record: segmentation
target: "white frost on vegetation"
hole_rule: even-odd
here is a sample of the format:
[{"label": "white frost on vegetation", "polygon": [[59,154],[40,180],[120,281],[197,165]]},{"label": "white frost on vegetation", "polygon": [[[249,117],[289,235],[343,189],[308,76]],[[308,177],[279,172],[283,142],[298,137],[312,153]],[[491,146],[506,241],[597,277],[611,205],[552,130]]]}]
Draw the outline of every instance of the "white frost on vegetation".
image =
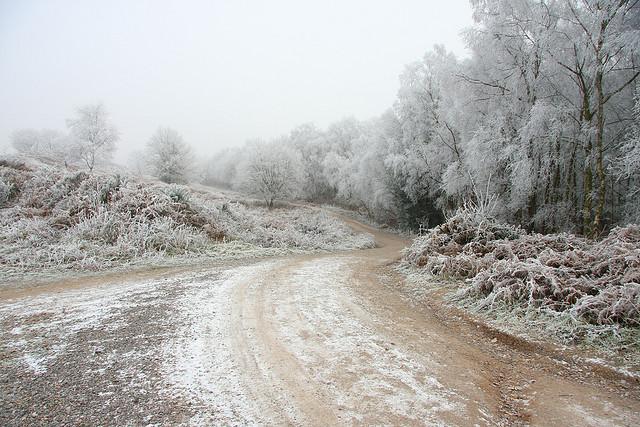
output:
[{"label": "white frost on vegetation", "polygon": [[188,187],[134,182],[123,176],[70,172],[31,163],[27,164],[17,161],[3,161],[0,170],[4,202],[0,201],[0,269],[7,278],[49,271],[80,270],[86,272],[143,263],[157,263],[170,257],[222,260],[317,250],[329,251],[373,247],[375,243],[370,235],[356,234],[342,222],[322,212],[309,208],[278,209],[272,210],[230,202],[205,191],[192,192]]},{"label": "white frost on vegetation", "polygon": [[530,233],[469,210],[461,209],[447,221],[414,240],[411,246],[404,251],[404,267],[416,295],[421,287],[425,292],[437,281],[455,279],[448,284],[458,291],[450,297],[464,307],[488,316],[513,332],[526,334],[543,333],[566,343],[591,343],[612,353],[621,350],[615,357],[623,356],[624,362],[638,365],[640,350],[638,338],[640,319],[640,227],[633,225],[615,228],[602,240],[594,241],[569,234],[543,234]]}]

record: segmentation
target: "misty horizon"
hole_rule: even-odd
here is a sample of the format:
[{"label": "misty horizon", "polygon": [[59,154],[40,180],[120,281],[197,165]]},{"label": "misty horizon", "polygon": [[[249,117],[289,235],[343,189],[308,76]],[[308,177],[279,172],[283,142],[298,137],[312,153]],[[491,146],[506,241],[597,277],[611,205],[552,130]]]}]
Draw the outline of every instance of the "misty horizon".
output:
[{"label": "misty horizon", "polygon": [[433,45],[441,44],[459,57],[468,55],[460,32],[472,24],[470,4],[463,0],[445,3],[406,1],[399,4],[360,1],[343,4],[280,2],[264,5],[257,2],[190,2],[186,5],[168,2],[50,3],[40,2],[0,3],[2,36],[0,43],[0,78],[3,83],[0,122],[0,147],[9,147],[11,132],[24,128],[65,130],[65,121],[82,105],[103,103],[121,134],[115,159],[122,164],[132,151],[142,149],[159,126],[175,128],[198,153],[210,155],[224,148],[238,146],[251,139],[271,139],[289,132],[293,127],[310,122],[321,128],[348,116],[363,120],[378,116],[393,105],[399,86],[398,78],[407,64],[420,60]]}]

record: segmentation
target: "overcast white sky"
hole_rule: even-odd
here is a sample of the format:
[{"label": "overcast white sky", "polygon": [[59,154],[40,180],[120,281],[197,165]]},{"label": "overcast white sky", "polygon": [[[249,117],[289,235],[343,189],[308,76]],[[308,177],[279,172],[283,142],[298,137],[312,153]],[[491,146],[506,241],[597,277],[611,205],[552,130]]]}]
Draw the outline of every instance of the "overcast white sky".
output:
[{"label": "overcast white sky", "polygon": [[471,10],[467,0],[324,1],[282,0],[256,1],[124,1],[0,0],[0,146],[8,144],[10,132],[24,127],[65,129],[65,118],[72,116],[76,106],[102,101],[121,132],[119,159],[123,160],[132,149],[143,147],[157,126],[171,126],[201,153],[213,153],[219,148],[241,144],[248,138],[274,138],[307,121],[322,127],[348,115],[364,120],[379,114],[392,105],[398,88],[398,77],[405,64],[419,59],[437,42],[460,56],[466,53],[459,32],[471,24]]}]

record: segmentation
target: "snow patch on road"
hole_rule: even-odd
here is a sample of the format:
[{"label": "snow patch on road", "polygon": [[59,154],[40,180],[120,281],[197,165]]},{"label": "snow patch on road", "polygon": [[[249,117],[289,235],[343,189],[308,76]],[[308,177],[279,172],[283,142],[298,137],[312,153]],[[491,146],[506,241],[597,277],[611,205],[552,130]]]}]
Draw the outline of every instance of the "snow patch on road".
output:
[{"label": "snow patch on road", "polygon": [[177,317],[185,319],[184,325],[178,330],[175,339],[171,340],[163,351],[165,357],[164,370],[172,389],[169,393],[175,393],[186,399],[196,411],[197,415],[189,421],[193,425],[237,425],[258,424],[261,419],[260,410],[248,394],[244,376],[232,350],[230,338],[236,331],[231,331],[232,297],[232,290],[240,284],[258,281],[263,273],[272,268],[278,262],[270,261],[254,265],[235,268],[222,273],[221,277],[200,280],[194,283],[179,302]]},{"label": "snow patch on road", "polygon": [[23,355],[19,358],[27,369],[37,374],[45,373],[49,364],[64,352],[72,336],[86,329],[99,327],[115,330],[122,325],[119,316],[122,310],[135,305],[136,296],[144,295],[149,296],[158,283],[155,281],[142,284],[138,283],[127,283],[116,286],[106,285],[85,289],[71,290],[56,294],[44,294],[34,297],[20,298],[0,306],[0,321],[20,325],[12,328],[2,339],[3,345]]}]

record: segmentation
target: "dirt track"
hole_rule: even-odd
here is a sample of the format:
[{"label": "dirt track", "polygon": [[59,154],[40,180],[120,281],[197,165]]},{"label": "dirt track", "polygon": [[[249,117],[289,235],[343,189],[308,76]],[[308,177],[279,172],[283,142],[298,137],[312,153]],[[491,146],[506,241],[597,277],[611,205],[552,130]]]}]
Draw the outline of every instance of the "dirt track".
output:
[{"label": "dirt track", "polygon": [[89,285],[41,287],[22,294],[5,292],[0,304],[0,425],[169,425],[174,424],[227,425],[536,425],[640,425],[640,387],[637,382],[604,371],[582,370],[570,360],[484,328],[435,299],[426,304],[415,304],[402,294],[400,279],[389,266],[407,243],[398,237],[352,222],[352,227],[374,233],[379,248],[355,252],[301,256],[192,271],[165,271],[160,278],[150,273],[124,277],[111,276],[105,283],[94,281]]}]

